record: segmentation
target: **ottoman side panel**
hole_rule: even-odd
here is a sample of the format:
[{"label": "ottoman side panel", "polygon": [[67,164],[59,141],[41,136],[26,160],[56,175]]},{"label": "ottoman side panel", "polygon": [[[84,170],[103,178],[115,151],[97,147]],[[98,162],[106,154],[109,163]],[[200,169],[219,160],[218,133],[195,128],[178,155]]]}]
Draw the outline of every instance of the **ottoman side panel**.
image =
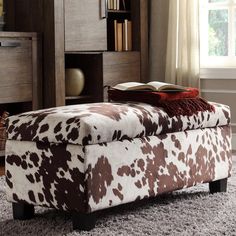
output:
[{"label": "ottoman side panel", "polygon": [[229,125],[221,127],[193,130],[143,138],[139,138],[96,145],[89,145],[85,147],[86,171],[86,191],[88,194],[88,202],[91,211],[94,211],[129,202],[157,195],[162,193],[184,188],[201,183],[208,182],[229,177],[231,173],[232,164],[231,143],[231,134]]},{"label": "ottoman side panel", "polygon": [[83,212],[87,211],[87,205],[85,201],[84,186],[84,156],[83,147],[78,145],[47,144],[24,141],[20,141],[8,140],[6,144],[6,165],[7,199],[12,202],[25,202],[30,204],[56,208],[56,209],[69,210],[77,210]]}]

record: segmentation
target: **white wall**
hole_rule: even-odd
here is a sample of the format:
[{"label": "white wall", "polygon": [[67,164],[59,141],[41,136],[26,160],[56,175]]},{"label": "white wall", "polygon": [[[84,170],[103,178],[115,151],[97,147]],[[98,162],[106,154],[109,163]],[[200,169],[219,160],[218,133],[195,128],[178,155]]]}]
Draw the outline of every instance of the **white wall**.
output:
[{"label": "white wall", "polygon": [[201,76],[201,85],[202,97],[203,97],[210,101],[213,101],[229,105],[231,109],[231,121],[233,136],[233,142],[232,140],[233,149],[236,150],[236,69],[231,68],[227,69],[216,68],[212,69],[201,69],[200,78]]}]

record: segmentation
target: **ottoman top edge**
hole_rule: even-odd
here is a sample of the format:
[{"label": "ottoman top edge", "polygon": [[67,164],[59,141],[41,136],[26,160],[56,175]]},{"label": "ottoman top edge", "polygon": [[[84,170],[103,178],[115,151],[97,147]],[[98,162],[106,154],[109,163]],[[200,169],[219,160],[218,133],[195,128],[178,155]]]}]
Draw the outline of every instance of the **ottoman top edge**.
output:
[{"label": "ottoman top edge", "polygon": [[180,132],[186,130],[213,127],[227,125],[230,123],[230,108],[226,105],[216,103],[212,103],[215,109],[214,112],[205,111],[191,116],[179,116],[169,117],[167,113],[161,108],[143,103],[130,103],[97,103],[57,107],[28,112],[8,117],[7,134],[9,140],[29,141],[36,142],[63,143],[68,143],[78,145],[86,145],[130,139],[163,134],[174,132]]}]

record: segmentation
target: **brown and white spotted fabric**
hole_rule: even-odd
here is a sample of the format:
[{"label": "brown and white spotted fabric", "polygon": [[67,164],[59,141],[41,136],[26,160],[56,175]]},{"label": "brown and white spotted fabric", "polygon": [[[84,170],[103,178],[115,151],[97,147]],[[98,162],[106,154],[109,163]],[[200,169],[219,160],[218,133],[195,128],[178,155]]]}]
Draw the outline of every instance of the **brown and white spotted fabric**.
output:
[{"label": "brown and white spotted fabric", "polygon": [[231,148],[230,112],[227,106],[215,104],[215,113],[203,112],[198,116],[169,118],[164,111],[146,104],[115,104],[103,103],[95,104],[56,108],[29,113],[10,118],[8,126],[8,138],[6,146],[6,165],[7,197],[9,201],[18,202],[26,202],[31,204],[52,207],[65,210],[75,210],[83,212],[91,212],[163,193],[191,186],[196,184],[230,177],[232,165]]},{"label": "brown and white spotted fabric", "polygon": [[30,112],[15,116],[10,117],[8,129],[8,139],[12,140],[27,141],[32,141],[36,142],[41,141],[49,143],[65,143],[85,145],[124,140],[128,138],[137,138],[161,134],[176,132],[201,128],[221,126],[229,124],[230,120],[230,111],[228,106],[219,104],[215,104],[215,112],[200,112],[196,115],[189,116],[170,117],[160,108],[146,104],[134,103],[121,104],[117,103],[97,103],[91,104],[68,106]]}]

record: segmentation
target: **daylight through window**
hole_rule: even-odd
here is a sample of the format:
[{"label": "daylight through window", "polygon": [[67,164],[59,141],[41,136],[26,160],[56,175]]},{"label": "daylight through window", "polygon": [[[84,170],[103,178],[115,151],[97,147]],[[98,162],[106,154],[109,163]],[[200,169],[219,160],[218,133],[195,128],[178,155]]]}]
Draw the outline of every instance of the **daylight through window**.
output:
[{"label": "daylight through window", "polygon": [[205,0],[201,2],[200,11],[200,15],[201,23],[200,21],[201,37],[200,43],[201,49],[201,67],[213,67],[217,66],[228,67],[236,66],[236,0]]}]

